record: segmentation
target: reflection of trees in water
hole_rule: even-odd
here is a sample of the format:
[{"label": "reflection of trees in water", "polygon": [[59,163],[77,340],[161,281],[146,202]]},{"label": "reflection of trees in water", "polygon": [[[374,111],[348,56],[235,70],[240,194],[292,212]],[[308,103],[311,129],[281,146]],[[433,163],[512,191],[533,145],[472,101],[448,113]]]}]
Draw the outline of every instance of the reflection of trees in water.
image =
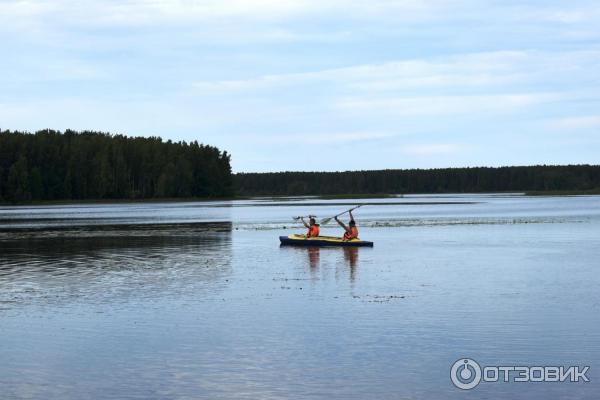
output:
[{"label": "reflection of trees in water", "polygon": [[98,229],[91,227],[29,231],[24,238],[23,231],[17,232],[17,240],[0,240],[0,301],[8,302],[12,305],[30,302],[37,298],[45,302],[68,301],[82,297],[96,302],[123,301],[129,298],[151,298],[188,293],[219,291],[226,277],[231,274],[231,223],[193,224],[103,226]]}]

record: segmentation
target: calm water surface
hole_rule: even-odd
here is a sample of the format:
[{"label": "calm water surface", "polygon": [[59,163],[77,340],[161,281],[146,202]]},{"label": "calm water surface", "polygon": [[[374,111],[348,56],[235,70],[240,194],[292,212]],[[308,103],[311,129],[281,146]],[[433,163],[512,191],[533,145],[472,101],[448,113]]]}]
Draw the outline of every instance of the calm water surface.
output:
[{"label": "calm water surface", "polygon": [[[374,241],[376,247],[355,249],[279,247],[278,236],[303,231],[290,217],[311,213],[324,218],[347,208],[357,200],[325,200],[302,198],[209,202],[20,207],[0,207],[0,399],[276,399],[299,398],[327,399],[472,398],[598,398],[600,391],[600,196],[528,197],[517,195],[445,195],[361,200],[369,204],[356,212],[362,238]],[[590,365],[589,383],[483,383],[467,393],[454,387],[450,380],[450,366],[460,357],[471,357],[483,365]],[[340,235],[339,227],[322,226],[322,234]]]}]

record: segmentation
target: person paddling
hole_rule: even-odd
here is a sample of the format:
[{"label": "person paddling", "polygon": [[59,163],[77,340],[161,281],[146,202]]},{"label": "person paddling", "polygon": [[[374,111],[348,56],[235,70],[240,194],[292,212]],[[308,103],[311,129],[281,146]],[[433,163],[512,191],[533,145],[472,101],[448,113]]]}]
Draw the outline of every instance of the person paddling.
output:
[{"label": "person paddling", "polygon": [[310,217],[309,222],[309,224],[306,223],[303,217],[300,218],[305,227],[309,229],[306,235],[307,238],[314,237],[318,237],[320,233],[320,227],[316,222],[315,218],[314,217]]},{"label": "person paddling", "polygon": [[344,228],[345,232],[343,236],[343,241],[348,241],[359,238],[358,237],[358,228],[356,227],[356,223],[353,216],[351,211],[349,211],[350,219],[348,226],[339,220],[337,216],[335,218],[336,222],[341,226]]}]

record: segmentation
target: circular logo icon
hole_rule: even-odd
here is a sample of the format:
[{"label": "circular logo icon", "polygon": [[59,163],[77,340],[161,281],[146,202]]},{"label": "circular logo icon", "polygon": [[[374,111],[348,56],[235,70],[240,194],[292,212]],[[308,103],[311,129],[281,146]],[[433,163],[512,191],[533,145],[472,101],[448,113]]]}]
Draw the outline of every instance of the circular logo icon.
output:
[{"label": "circular logo icon", "polygon": [[481,366],[474,360],[467,358],[457,360],[452,366],[450,373],[452,383],[458,388],[464,390],[472,389],[480,383],[482,376]]}]

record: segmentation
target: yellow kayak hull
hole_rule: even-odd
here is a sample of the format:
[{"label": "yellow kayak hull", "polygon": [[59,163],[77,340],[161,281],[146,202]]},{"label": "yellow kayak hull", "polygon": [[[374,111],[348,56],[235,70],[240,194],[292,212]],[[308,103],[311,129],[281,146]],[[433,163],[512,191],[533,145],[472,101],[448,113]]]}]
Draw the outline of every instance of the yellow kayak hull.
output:
[{"label": "yellow kayak hull", "polygon": [[308,238],[304,235],[293,234],[288,236],[279,236],[281,245],[308,246],[314,246],[318,247],[331,246],[358,247],[373,247],[373,242],[356,239],[345,241],[340,237],[325,236],[321,236]]}]

